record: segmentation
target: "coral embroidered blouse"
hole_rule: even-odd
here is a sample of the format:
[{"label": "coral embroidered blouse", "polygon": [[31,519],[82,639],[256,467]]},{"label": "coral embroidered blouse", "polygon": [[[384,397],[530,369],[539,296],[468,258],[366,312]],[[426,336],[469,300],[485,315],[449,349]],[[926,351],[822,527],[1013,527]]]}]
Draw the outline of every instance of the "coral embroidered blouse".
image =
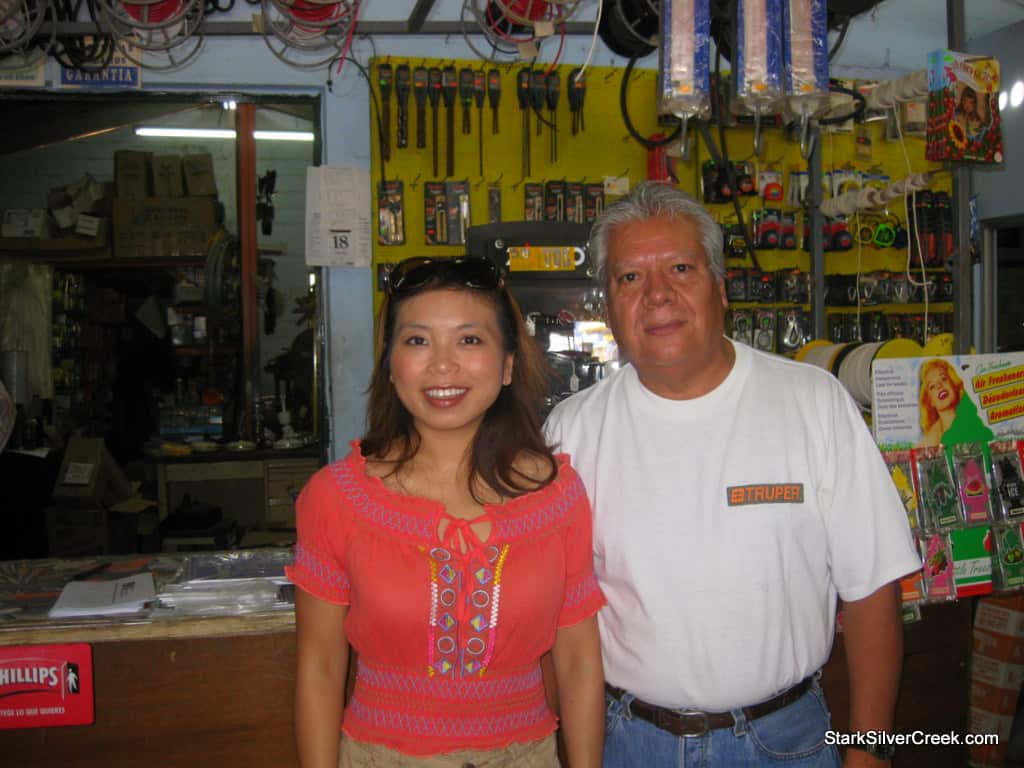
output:
[{"label": "coral embroidered blouse", "polygon": [[605,602],[593,572],[590,506],[583,485],[564,454],[557,456],[558,475],[549,485],[498,505],[489,505],[472,523],[491,522],[491,534],[482,542],[465,521],[449,517],[439,502],[394,492],[368,473],[357,440],[347,457],[320,470],[307,484],[297,502],[298,536],[295,561],[285,572],[296,585],[320,599],[350,607],[345,620],[346,637],[359,656],[354,690],[343,717],[342,731],[359,741],[381,744],[411,755],[430,755],[466,749],[493,749],[543,738],[556,728],[556,719],[546,703],[539,660],[554,644],[556,629],[574,624],[596,613]]}]

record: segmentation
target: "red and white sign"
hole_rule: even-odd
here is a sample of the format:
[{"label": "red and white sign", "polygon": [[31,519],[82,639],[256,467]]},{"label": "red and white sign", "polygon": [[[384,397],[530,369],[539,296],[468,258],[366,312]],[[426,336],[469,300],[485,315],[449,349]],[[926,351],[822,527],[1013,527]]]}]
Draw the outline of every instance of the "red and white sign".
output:
[{"label": "red and white sign", "polygon": [[91,645],[83,643],[70,644],[30,645],[0,647],[0,729],[43,727],[92,724],[94,720],[94,683]]}]

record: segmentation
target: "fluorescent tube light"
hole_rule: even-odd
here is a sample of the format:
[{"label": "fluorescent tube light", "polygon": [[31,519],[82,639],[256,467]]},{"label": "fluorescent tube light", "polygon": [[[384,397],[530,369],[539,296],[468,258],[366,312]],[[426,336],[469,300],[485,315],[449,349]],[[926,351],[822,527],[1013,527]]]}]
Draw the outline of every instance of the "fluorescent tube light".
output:
[{"label": "fluorescent tube light", "polygon": [[[137,136],[175,138],[236,139],[236,132],[232,129],[214,129],[155,127],[146,126],[134,128]],[[299,131],[272,131],[254,130],[253,135],[256,140],[267,140],[290,141],[313,142],[315,138],[313,132]]]},{"label": "fluorescent tube light", "polygon": [[237,133],[232,129],[210,129],[188,128],[154,127],[136,127],[135,134],[139,136],[175,138],[198,138],[221,139],[234,139]]},{"label": "fluorescent tube light", "polygon": [[297,131],[280,131],[254,130],[253,134],[256,140],[275,140],[290,141],[313,142],[315,138],[313,132]]}]

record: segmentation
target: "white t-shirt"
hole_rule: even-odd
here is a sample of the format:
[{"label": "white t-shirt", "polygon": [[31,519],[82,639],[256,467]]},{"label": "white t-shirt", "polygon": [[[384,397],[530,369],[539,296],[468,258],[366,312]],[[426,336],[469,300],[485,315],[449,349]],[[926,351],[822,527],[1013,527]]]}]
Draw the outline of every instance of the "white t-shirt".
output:
[{"label": "white t-shirt", "polygon": [[711,393],[685,402],[664,399],[647,390],[629,364],[595,386],[558,404],[544,426],[550,441],[569,454],[590,495],[594,511],[595,567],[608,604],[599,614],[606,680],[647,701],[664,707],[723,711],[764,701],[823,667],[831,650],[837,596],[854,601],[921,566],[899,497],[860,413],[838,381],[823,370],[734,344],[737,359],[727,378]]}]

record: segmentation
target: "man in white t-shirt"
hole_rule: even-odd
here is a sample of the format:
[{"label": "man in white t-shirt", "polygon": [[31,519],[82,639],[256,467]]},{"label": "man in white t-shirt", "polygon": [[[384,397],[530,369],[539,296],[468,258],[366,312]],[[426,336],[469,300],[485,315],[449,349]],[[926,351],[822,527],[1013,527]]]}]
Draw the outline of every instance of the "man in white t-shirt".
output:
[{"label": "man in white t-shirt", "polygon": [[[839,765],[838,749],[824,740],[830,717],[817,679],[832,647],[837,601],[842,602],[850,684],[851,732],[891,730],[902,659],[902,629],[897,579],[921,567],[900,500],[860,414],[841,384],[825,371],[733,343],[723,334],[726,302],[721,228],[691,196],[665,184],[645,183],[604,211],[590,238],[599,278],[607,289],[609,323],[627,365],[597,385],[557,405],[545,425],[549,439],[571,455],[593,503],[596,572],[609,604],[599,615],[609,702],[604,764],[610,768],[717,767]],[[886,765],[892,751],[881,747],[847,750],[845,767]]]}]

